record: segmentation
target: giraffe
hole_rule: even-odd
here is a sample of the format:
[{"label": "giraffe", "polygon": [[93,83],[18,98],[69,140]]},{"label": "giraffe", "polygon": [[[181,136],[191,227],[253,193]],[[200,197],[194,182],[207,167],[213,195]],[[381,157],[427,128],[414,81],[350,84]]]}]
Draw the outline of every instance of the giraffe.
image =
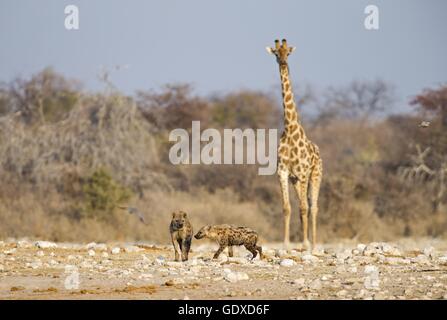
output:
[{"label": "giraffe", "polygon": [[301,123],[300,117],[297,111],[291,83],[289,76],[288,57],[295,49],[295,47],[288,47],[287,42],[284,38],[280,44],[279,40],[275,40],[275,48],[268,47],[266,48],[269,53],[275,55],[279,67],[282,89],[282,93],[284,113],[284,131],[281,136],[278,148],[278,160],[277,173],[279,180],[281,189],[284,219],[284,246],[289,248],[290,240],[290,223],[291,209],[289,195],[289,179],[293,186],[298,197],[303,233],[303,244],[304,248],[309,249],[308,233],[308,221],[309,201],[308,194],[310,190],[310,210],[312,221],[312,246],[315,250],[315,246],[317,239],[317,231],[318,199],[321,181],[323,172],[321,159],[318,146],[313,143],[307,138]]}]

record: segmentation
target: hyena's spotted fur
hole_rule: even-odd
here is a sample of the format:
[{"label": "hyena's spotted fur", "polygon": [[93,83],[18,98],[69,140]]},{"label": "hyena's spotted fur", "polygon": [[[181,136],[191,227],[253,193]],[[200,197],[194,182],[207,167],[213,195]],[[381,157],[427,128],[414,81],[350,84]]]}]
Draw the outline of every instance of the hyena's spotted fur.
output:
[{"label": "hyena's spotted fur", "polygon": [[186,213],[182,211],[174,211],[172,214],[172,219],[170,225],[170,231],[172,243],[174,247],[175,255],[175,261],[180,261],[180,254],[183,262],[188,260],[188,255],[190,250],[192,239],[193,233],[193,229],[191,224],[188,218]]},{"label": "hyena's spotted fur", "polygon": [[255,231],[249,228],[224,224],[221,225],[207,226],[202,227],[194,237],[197,239],[207,238],[215,241],[219,244],[219,248],[212,258],[217,259],[222,251],[228,246],[229,256],[233,256],[232,246],[238,245],[236,246],[244,245],[246,249],[250,251],[253,255],[252,259],[256,258],[258,251],[262,260],[262,247],[257,245],[258,235]]}]

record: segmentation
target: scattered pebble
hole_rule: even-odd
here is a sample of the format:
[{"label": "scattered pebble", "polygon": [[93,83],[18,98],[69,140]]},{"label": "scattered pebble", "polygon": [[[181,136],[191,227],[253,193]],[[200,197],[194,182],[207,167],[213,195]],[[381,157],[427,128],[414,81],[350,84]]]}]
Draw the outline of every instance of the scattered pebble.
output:
[{"label": "scattered pebble", "polygon": [[283,259],[282,261],[281,259],[280,265],[284,267],[291,267],[295,265],[297,263],[294,260],[290,259]]},{"label": "scattered pebble", "polygon": [[56,243],[47,241],[38,241],[34,243],[36,247],[41,249],[56,248],[58,247]]},{"label": "scattered pebble", "polygon": [[229,269],[224,269],[224,276],[223,276],[226,281],[233,283],[245,280],[249,280],[249,277],[247,273],[241,272],[234,272]]},{"label": "scattered pebble", "polygon": [[300,288],[304,287],[305,283],[305,279],[303,278],[298,278],[300,279],[296,279],[292,281],[292,284],[298,286]]},{"label": "scattered pebble", "polygon": [[320,290],[322,288],[322,284],[320,280],[318,279],[316,279],[311,282],[310,281],[309,287],[310,289],[315,290]]}]

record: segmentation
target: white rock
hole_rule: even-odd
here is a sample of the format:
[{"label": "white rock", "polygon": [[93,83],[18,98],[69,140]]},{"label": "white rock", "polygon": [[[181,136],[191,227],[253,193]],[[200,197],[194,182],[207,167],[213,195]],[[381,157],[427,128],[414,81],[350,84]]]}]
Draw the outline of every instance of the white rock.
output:
[{"label": "white rock", "polygon": [[366,265],[364,269],[364,274],[365,272],[366,276],[364,280],[364,284],[365,288],[370,290],[374,290],[378,289],[380,285],[379,272],[378,268],[376,266],[372,265]]},{"label": "white rock", "polygon": [[187,260],[186,263],[188,266],[194,266],[198,265],[198,260],[197,258],[194,258]]},{"label": "white rock", "polygon": [[344,265],[340,265],[338,266],[337,266],[335,270],[337,274],[338,273],[343,273],[347,270],[346,269]]},{"label": "white rock", "polygon": [[230,269],[230,272],[224,272],[224,279],[229,282],[234,283],[236,282],[245,280],[249,280],[249,275],[243,272],[232,272]]},{"label": "white rock", "polygon": [[336,258],[340,260],[344,260],[342,261],[349,259],[352,255],[352,254],[351,250],[347,249],[341,252],[337,252],[336,254]]},{"label": "white rock", "polygon": [[27,248],[32,246],[32,244],[27,240],[19,240],[17,243],[17,247],[22,248]]},{"label": "white rock", "polygon": [[30,262],[30,266],[32,269],[36,269],[42,267],[42,262],[40,260],[37,260],[33,261],[31,264]]},{"label": "white rock", "polygon": [[384,263],[386,261],[386,257],[382,254],[378,253],[380,254],[376,254],[377,259],[380,263]]},{"label": "white rock", "polygon": [[378,272],[378,268],[376,266],[372,265],[367,265],[366,267],[365,265],[364,272],[367,274]]},{"label": "white rock", "polygon": [[283,249],[276,249],[275,252],[275,256],[281,258],[287,255],[287,251]]},{"label": "white rock", "polygon": [[337,294],[338,297],[345,297],[347,294],[348,293],[347,290],[343,290],[345,289],[338,291]]},{"label": "white rock", "polygon": [[127,245],[124,247],[124,251],[127,253],[131,253],[138,252],[144,250],[136,246],[131,245]]},{"label": "white rock", "polygon": [[35,246],[42,249],[53,248],[57,248],[57,244],[53,242],[45,241],[37,241],[36,243],[35,241]]},{"label": "white rock", "polygon": [[367,246],[366,247],[363,251],[363,255],[368,256],[372,256],[378,254],[382,253],[381,252],[380,248],[379,248],[378,244],[374,243],[372,243]]},{"label": "white rock", "polygon": [[108,246],[106,244],[102,243],[99,243],[101,244],[97,244],[92,248],[90,249],[94,249],[96,251],[106,251],[108,250]]},{"label": "white rock", "polygon": [[4,254],[8,255],[12,255],[13,254],[17,251],[16,248],[11,248],[13,249],[6,250],[5,249]]},{"label": "white rock", "polygon": [[316,263],[320,260],[315,256],[310,254],[306,254],[301,257],[302,261],[307,264],[312,263]]},{"label": "white rock", "polygon": [[318,290],[322,288],[322,284],[320,280],[318,279],[313,280],[309,285],[309,288],[313,290]]},{"label": "white rock", "polygon": [[357,273],[358,271],[357,267],[356,266],[352,266],[348,268],[348,272],[353,273]]},{"label": "white rock", "polygon": [[297,286],[301,288],[302,287],[304,287],[305,283],[305,279],[303,278],[298,278],[300,279],[296,279],[292,281],[292,284]]},{"label": "white rock", "polygon": [[360,253],[364,253],[362,252],[366,249],[366,245],[361,243],[357,245],[357,251],[358,249]]},{"label": "white rock", "polygon": [[191,271],[191,272],[196,274],[200,272],[202,268],[201,266],[192,266],[192,268],[191,266],[189,270]]},{"label": "white rock", "polygon": [[312,249],[312,255],[317,256],[323,256],[325,255],[325,251],[323,247],[319,246],[318,246]]},{"label": "white rock", "polygon": [[103,258],[108,258],[109,256],[110,255],[106,252],[103,252],[102,255]]},{"label": "white rock", "polygon": [[387,257],[385,261],[386,264],[392,265],[409,264],[410,262],[410,260],[402,258],[396,257]]},{"label": "white rock", "polygon": [[423,253],[426,256],[432,258],[435,256],[435,248],[431,246],[424,248]]},{"label": "white rock", "polygon": [[95,256],[95,251],[91,249],[89,250],[88,251],[88,255],[91,256]]},{"label": "white rock", "polygon": [[283,259],[282,261],[281,259],[280,266],[287,267],[291,267],[295,265],[296,264],[294,260],[290,259]]},{"label": "white rock", "polygon": [[383,243],[382,246],[382,250],[384,254],[394,256],[401,256],[402,254],[399,249],[393,246],[386,243]]},{"label": "white rock", "polygon": [[119,247],[114,247],[113,249],[112,247],[111,253],[114,254],[119,254],[121,250],[120,249]]},{"label": "white rock", "polygon": [[40,250],[37,252],[37,256],[41,257],[44,256],[44,252]]},{"label": "white rock", "polygon": [[[229,259],[227,255],[222,253],[222,254],[219,255],[218,260],[221,263],[227,262]],[[233,258],[231,259],[235,259],[237,258]]]},{"label": "white rock", "polygon": [[447,265],[447,256],[443,256],[438,258],[438,263],[442,264],[443,265]]},{"label": "white rock", "polygon": [[429,265],[431,263],[429,257],[429,256],[421,254],[411,260],[414,262],[420,264]]},{"label": "white rock", "polygon": [[94,249],[97,244],[95,243],[97,242],[92,242],[88,243],[85,247],[87,250]]}]

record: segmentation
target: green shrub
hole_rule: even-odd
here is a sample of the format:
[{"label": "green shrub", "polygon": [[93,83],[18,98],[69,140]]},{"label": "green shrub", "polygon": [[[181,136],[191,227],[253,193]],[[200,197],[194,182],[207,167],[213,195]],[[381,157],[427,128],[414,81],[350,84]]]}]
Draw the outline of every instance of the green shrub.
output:
[{"label": "green shrub", "polygon": [[108,219],[113,218],[116,207],[119,203],[129,200],[133,193],[127,188],[121,185],[113,179],[106,169],[102,168],[97,170],[88,178],[83,186],[84,201],[83,212],[83,216],[91,218],[104,219]]}]

